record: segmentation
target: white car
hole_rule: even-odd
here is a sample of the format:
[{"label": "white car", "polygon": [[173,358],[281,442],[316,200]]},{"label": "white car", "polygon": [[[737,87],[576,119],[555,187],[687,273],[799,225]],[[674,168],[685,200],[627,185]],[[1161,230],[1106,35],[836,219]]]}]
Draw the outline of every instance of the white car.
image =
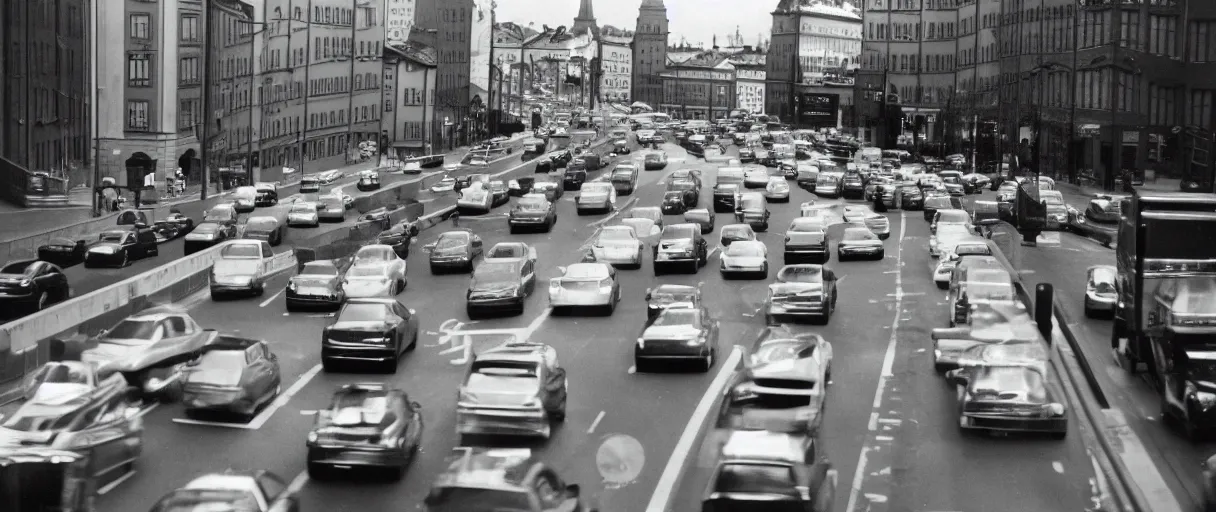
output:
[{"label": "white car", "polygon": [[299,227],[303,226],[312,227],[318,227],[320,222],[317,207],[317,203],[311,202],[295,202],[292,206],[287,215],[287,225],[290,227]]},{"label": "white car", "polygon": [[445,176],[437,183],[430,188],[431,191],[435,193],[449,192],[454,190],[456,182],[455,178],[449,176]]},{"label": "white car", "polygon": [[248,240],[234,240],[226,243],[221,247],[218,258],[212,266],[210,280],[210,292],[212,299],[230,294],[243,293],[263,295],[265,282],[269,275],[270,263],[275,255],[268,241]]},{"label": "white car", "polygon": [[768,187],[767,186],[770,180],[770,177],[766,169],[752,167],[745,170],[744,184],[746,188],[751,188],[751,189]]},{"label": "white car", "polygon": [[[633,227],[626,225],[616,225],[603,227],[591,247],[589,261],[607,263],[619,268],[625,266],[635,269],[642,268],[645,244],[638,238]],[[654,225],[647,219],[626,219],[646,222]]]},{"label": "white car", "polygon": [[237,188],[233,193],[233,205],[238,213],[244,213],[251,212],[255,209],[256,205],[257,189],[252,186],[243,186]]},{"label": "white car", "polygon": [[990,247],[985,242],[977,240],[956,243],[953,248],[944,251],[934,271],[934,280],[937,287],[943,290],[948,289],[952,278],[953,272],[962,256],[992,255]]},{"label": "white car", "polygon": [[523,259],[535,265],[538,259],[538,252],[534,247],[522,242],[500,242],[489,249],[483,257],[487,260],[496,258],[509,259]]},{"label": "white car", "polygon": [[576,209],[578,214],[582,215],[596,212],[607,213],[611,212],[615,207],[617,196],[616,188],[611,183],[603,182],[588,182],[582,184],[579,192],[576,198]]},{"label": "white car", "polygon": [[322,173],[318,176],[323,184],[330,184],[334,182],[339,180],[345,176],[345,172],[338,170],[330,170]]},{"label": "white car", "polygon": [[661,232],[661,228],[651,219],[639,217],[622,218],[619,224],[631,228],[638,239],[649,240],[658,236]]},{"label": "white car", "polygon": [[848,223],[859,224],[863,222],[866,217],[876,214],[869,206],[850,205],[844,207],[843,217],[844,221]]},{"label": "white car", "polygon": [[362,247],[355,255],[343,278],[342,289],[347,298],[392,297],[403,291],[407,284],[406,275],[406,261],[400,258],[390,245],[373,244]]},{"label": "white car", "polygon": [[493,194],[488,190],[484,184],[475,181],[468,187],[462,190],[460,197],[457,201],[457,209],[462,213],[488,213],[492,208]]},{"label": "white car", "polygon": [[820,212],[816,207],[814,199],[809,201],[803,202],[800,206],[800,217],[812,217],[819,216]]},{"label": "white car", "polygon": [[790,199],[790,188],[787,181],[781,177],[770,177],[766,186],[764,194],[766,198],[771,202],[788,202]]},{"label": "white car", "polygon": [[621,299],[621,292],[615,269],[609,263],[578,263],[565,267],[558,267],[563,276],[550,279],[549,292],[549,303],[554,312],[584,307],[597,307],[605,309],[610,316]]},{"label": "white car", "polygon": [[731,242],[722,253],[721,259],[720,272],[724,279],[730,279],[740,276],[751,276],[755,279],[767,279],[769,268],[767,258],[768,254],[767,247],[762,241],[744,241]]}]

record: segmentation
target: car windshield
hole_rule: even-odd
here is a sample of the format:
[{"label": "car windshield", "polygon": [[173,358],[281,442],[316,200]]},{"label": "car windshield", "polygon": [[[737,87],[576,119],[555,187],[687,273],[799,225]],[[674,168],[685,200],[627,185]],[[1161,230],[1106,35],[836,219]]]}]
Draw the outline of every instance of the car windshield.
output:
[{"label": "car windshield", "polygon": [[1062,195],[1057,194],[1041,193],[1040,194],[1041,198],[1047,205],[1052,206],[1060,206],[1065,204],[1063,200]]},{"label": "car windshield", "polygon": [[954,224],[964,224],[970,221],[969,215],[965,211],[959,210],[938,210],[939,215],[938,220],[939,224],[947,223]]},{"label": "car windshield", "polygon": [[523,198],[517,203],[517,207],[521,210],[530,211],[542,211],[547,209],[547,201],[543,198]]},{"label": "car windshield", "polygon": [[379,424],[389,414],[388,401],[388,393],[380,390],[347,390],[336,395],[329,409],[331,423],[338,426],[354,426],[368,424]]},{"label": "car windshield", "polygon": [[321,204],[330,209],[341,208],[344,206],[342,197],[328,196],[320,199]]},{"label": "car windshield", "polygon": [[108,339],[151,340],[156,333],[159,326],[159,322],[152,320],[143,320],[125,319],[106,333],[104,337]]},{"label": "car windshield", "polygon": [[125,237],[127,233],[125,232],[104,232],[99,235],[99,241],[104,242],[116,242],[121,243]]},{"label": "car windshield", "polygon": [[221,257],[225,259],[261,259],[262,254],[260,245],[249,243],[239,243],[227,245],[221,250]]},{"label": "car windshield", "polygon": [[612,174],[613,178],[631,178],[633,174],[634,170],[633,168],[623,168],[619,167],[615,169]]},{"label": "car windshield", "polygon": [[237,386],[240,382],[242,372],[246,364],[246,357],[244,350],[211,350],[202,355],[197,365],[190,368],[189,382],[203,383],[221,386]]},{"label": "car windshield", "polygon": [[690,180],[676,180],[671,182],[667,187],[671,190],[692,190],[697,188],[696,183]]},{"label": "car windshield", "polygon": [[386,276],[385,268],[379,265],[373,265],[369,266],[354,266],[349,269],[346,274],[346,277],[351,278],[363,278],[368,277],[385,278]]},{"label": "car windshield", "polygon": [[632,228],[614,228],[612,229],[604,229],[599,236],[599,241],[628,241],[634,239]]},{"label": "car windshield", "polygon": [[225,221],[231,219],[234,211],[232,207],[227,205],[225,206],[218,206],[213,208],[206,213],[204,217],[204,221]]},{"label": "car windshield", "polygon": [[337,322],[380,322],[385,320],[389,316],[390,312],[387,305],[376,303],[352,303],[344,306],[337,318]]},{"label": "car windshield", "polygon": [[255,512],[259,510],[259,506],[254,495],[250,492],[224,489],[179,489],[171,495],[164,498],[153,507],[152,512]]},{"label": "car windshield", "polygon": [[748,257],[764,257],[763,245],[758,245],[751,243],[744,243],[738,242],[728,246],[725,253],[727,256]]},{"label": "car windshield", "polygon": [[533,184],[532,190],[542,192],[557,188],[557,184],[553,182],[537,182]]},{"label": "car windshield", "polygon": [[445,234],[441,235],[436,245],[437,250],[461,249],[467,247],[469,240],[466,234]]},{"label": "car windshield", "polygon": [[370,262],[389,262],[398,258],[392,249],[388,247],[364,247],[358,251],[354,259],[355,264]]},{"label": "car windshield", "polygon": [[823,222],[820,219],[811,217],[797,219],[791,223],[789,231],[796,232],[819,232],[824,230]]},{"label": "car windshield", "polygon": [[473,274],[473,280],[475,285],[495,284],[507,282],[518,281],[520,276],[520,263],[512,261],[510,262],[500,262],[486,261],[476,267]]},{"label": "car windshield", "polygon": [[745,226],[727,226],[722,229],[722,236],[729,238],[740,238],[749,239],[753,237],[753,232]]},{"label": "car windshield", "polygon": [[88,374],[84,371],[82,367],[63,363],[48,363],[42,370],[35,374],[35,379],[38,384],[46,383],[59,384],[89,384]]},{"label": "car windshield", "polygon": [[657,318],[653,324],[655,326],[685,326],[689,325],[696,326],[700,324],[700,312],[695,309],[667,309]]},{"label": "car windshield", "polygon": [[978,398],[1001,398],[1006,394],[1013,394],[1024,395],[1030,402],[1042,402],[1046,400],[1046,391],[1043,377],[1039,372],[1020,366],[986,366],[978,369],[978,373],[972,381],[971,392]]},{"label": "car windshield", "polygon": [[795,266],[785,268],[781,270],[777,277],[778,282],[791,283],[809,283],[816,284],[824,282],[821,269],[817,267],[809,267]]},{"label": "car windshield", "polygon": [[30,403],[19,409],[4,423],[4,427],[13,430],[25,432],[55,432],[67,428],[75,417],[75,408],[79,405],[51,406]]},{"label": "car windshield", "polygon": [[0,269],[0,274],[24,274],[31,269],[32,265],[37,260],[28,260],[9,264]]},{"label": "car windshield", "polygon": [[196,234],[215,234],[220,230],[220,226],[217,224],[208,222],[204,222],[196,226],[192,232]]},{"label": "car windshield", "polygon": [[952,208],[953,206],[950,200],[944,197],[934,197],[926,200],[924,208],[942,210]]},{"label": "car windshield", "polygon": [[751,356],[751,360],[754,365],[760,365],[785,360],[796,359],[803,356],[799,356],[807,346],[807,342],[795,339],[786,339],[784,340],[769,340],[764,342]]},{"label": "car windshield", "polygon": [[714,488],[717,492],[726,493],[755,494],[790,495],[796,493],[795,487],[797,484],[794,480],[792,469],[787,466],[771,464],[727,464],[722,466]]},{"label": "car windshield", "polygon": [[298,275],[303,276],[338,276],[338,270],[334,265],[327,263],[321,263],[311,262],[305,264]]},{"label": "car windshield", "polygon": [[314,203],[298,202],[291,207],[290,213],[315,213],[316,209],[316,204]]},{"label": "car windshield", "polygon": [[660,155],[654,154],[647,154],[645,157],[645,161],[660,161],[662,157]]},{"label": "car windshield", "polygon": [[540,387],[538,369],[535,364],[505,361],[479,361],[474,363],[473,368],[466,383],[467,387],[474,389],[490,389],[502,393],[535,393]]},{"label": "car windshield", "polygon": [[874,240],[878,238],[875,235],[867,229],[846,229],[843,235],[843,241],[855,241]]}]

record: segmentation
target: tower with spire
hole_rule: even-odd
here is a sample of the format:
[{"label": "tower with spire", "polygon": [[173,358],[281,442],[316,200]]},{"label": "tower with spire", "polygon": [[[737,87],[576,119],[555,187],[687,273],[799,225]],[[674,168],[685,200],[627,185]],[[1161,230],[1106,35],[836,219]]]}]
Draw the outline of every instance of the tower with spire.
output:
[{"label": "tower with spire", "polygon": [[660,74],[666,71],[666,64],[669,28],[666,8],[662,0],[643,0],[639,10],[633,42],[632,55],[633,63],[632,68],[631,95],[632,101],[644,102],[657,109],[663,98],[663,87]]},{"label": "tower with spire", "polygon": [[573,25],[570,31],[573,34],[579,34],[589,32],[598,37],[598,27],[593,10],[593,0],[580,0],[580,6],[578,14],[575,18]]}]

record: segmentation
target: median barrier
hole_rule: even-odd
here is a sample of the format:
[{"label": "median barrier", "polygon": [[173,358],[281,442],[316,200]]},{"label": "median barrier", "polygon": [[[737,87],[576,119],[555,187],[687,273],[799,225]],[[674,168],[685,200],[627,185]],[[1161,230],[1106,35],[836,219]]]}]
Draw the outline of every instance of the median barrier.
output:
[{"label": "median barrier", "polygon": [[354,209],[361,214],[380,208],[403,203],[407,200],[412,200],[416,198],[423,180],[419,179],[396,183],[367,195],[354,198]]},{"label": "median barrier", "polygon": [[[1103,509],[1146,512],[1152,511],[1171,512],[1182,510],[1155,466],[1150,463],[1142,443],[1122,420],[1122,411],[1111,407],[1071,327],[1064,310],[1053,300],[1053,327],[1050,346],[1060,357],[1052,357],[1052,366],[1060,377],[1074,409],[1089,425],[1096,438],[1099,450],[1093,451]],[[992,228],[993,255],[1012,273],[1018,298],[1029,311],[1033,311],[1034,301],[1015,262],[1020,262],[1021,238],[1015,227],[1004,221]],[[1153,498],[1149,500],[1139,482],[1147,482]],[[998,242],[998,238],[1007,238],[1009,243]]]}]

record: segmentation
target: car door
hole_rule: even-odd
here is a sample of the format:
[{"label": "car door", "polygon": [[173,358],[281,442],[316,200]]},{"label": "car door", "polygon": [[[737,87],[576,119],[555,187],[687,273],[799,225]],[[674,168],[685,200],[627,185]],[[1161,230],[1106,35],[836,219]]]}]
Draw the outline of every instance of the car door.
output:
[{"label": "car door", "polygon": [[530,296],[534,291],[536,281],[533,261],[525,261],[521,268],[521,282],[525,296]]},{"label": "car door", "polygon": [[418,329],[418,324],[415,311],[402,305],[398,302],[393,304],[392,311],[400,320],[397,331],[399,334],[399,351],[404,349],[413,338]]},{"label": "car door", "polygon": [[259,277],[266,275],[270,269],[270,263],[274,256],[274,252],[272,247],[268,241],[261,241],[260,243],[262,259],[260,267]]},{"label": "car door", "polygon": [[272,393],[277,385],[274,381],[274,372],[267,353],[259,342],[250,346],[245,350],[246,364],[242,376],[244,386],[256,400],[260,401]]}]

